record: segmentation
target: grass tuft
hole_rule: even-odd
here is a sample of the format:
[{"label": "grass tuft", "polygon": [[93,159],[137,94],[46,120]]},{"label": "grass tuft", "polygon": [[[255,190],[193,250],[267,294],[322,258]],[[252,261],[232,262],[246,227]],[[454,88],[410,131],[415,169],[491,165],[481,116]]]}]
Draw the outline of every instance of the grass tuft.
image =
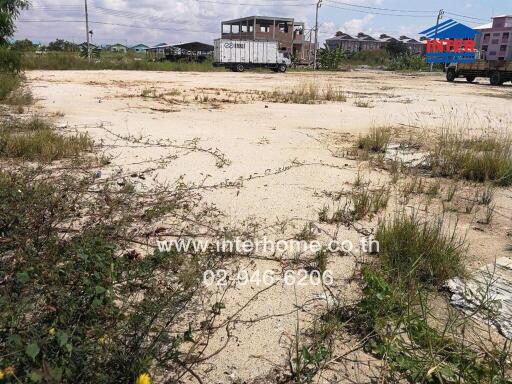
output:
[{"label": "grass tuft", "polygon": [[359,138],[357,145],[359,149],[370,152],[378,153],[382,153],[386,151],[390,141],[391,135],[390,129],[386,127],[373,127],[367,135]]},{"label": "grass tuft", "polygon": [[407,285],[413,285],[422,284],[440,286],[447,280],[463,273],[463,257],[466,247],[463,238],[459,238],[455,233],[448,231],[442,221],[431,222],[422,220],[415,215],[402,213],[396,215],[393,219],[381,221],[377,229],[376,238],[380,246],[382,268],[390,275],[395,277],[399,281]]},{"label": "grass tuft", "polygon": [[507,186],[512,185],[512,140],[507,136],[487,136],[471,138],[467,138],[461,133],[442,132],[435,147],[430,154],[430,165],[433,173],[437,176],[457,178],[480,182],[486,182],[490,181],[502,186]]},{"label": "grass tuft", "polygon": [[6,123],[0,124],[0,157],[21,159],[28,161],[39,161],[48,163],[59,159],[77,157],[80,153],[93,150],[93,142],[87,134],[81,133],[70,135],[64,135],[54,131],[49,123],[36,117],[29,120],[16,120]]},{"label": "grass tuft", "polygon": [[345,102],[347,98],[344,92],[341,88],[336,88],[329,84],[321,87],[318,83],[312,82],[303,82],[289,90],[276,89],[272,92],[266,95],[267,99],[273,102],[297,104],[312,104],[323,101],[340,102]]}]

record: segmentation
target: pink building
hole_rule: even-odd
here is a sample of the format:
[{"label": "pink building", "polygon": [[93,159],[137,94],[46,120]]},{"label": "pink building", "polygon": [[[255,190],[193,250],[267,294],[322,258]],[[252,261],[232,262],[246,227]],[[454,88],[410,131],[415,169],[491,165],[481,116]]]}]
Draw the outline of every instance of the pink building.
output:
[{"label": "pink building", "polygon": [[476,28],[480,33],[476,38],[476,48],[482,51],[486,52],[485,56],[487,60],[512,60],[512,15],[504,15],[500,16],[492,17],[493,22]]}]

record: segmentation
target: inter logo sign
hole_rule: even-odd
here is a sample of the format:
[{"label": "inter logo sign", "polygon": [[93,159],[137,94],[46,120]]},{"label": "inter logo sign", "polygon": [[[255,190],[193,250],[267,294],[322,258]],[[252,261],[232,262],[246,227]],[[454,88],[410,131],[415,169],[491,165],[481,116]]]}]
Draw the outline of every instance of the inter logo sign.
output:
[{"label": "inter logo sign", "polygon": [[427,63],[472,63],[476,61],[475,42],[475,37],[479,32],[454,20],[451,19],[419,33],[427,38]]}]

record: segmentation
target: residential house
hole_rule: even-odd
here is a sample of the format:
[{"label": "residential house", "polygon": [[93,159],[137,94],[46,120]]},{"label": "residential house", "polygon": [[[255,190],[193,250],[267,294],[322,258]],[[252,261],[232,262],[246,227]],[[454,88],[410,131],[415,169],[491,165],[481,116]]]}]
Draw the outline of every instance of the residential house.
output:
[{"label": "residential house", "polygon": [[360,49],[359,40],[353,37],[348,34],[341,32],[337,32],[335,37],[326,40],[326,44],[329,49],[335,49],[339,48],[345,52],[358,52]]},{"label": "residential house", "polygon": [[291,18],[272,17],[262,16],[252,16],[221,22],[221,35],[223,39],[251,40],[270,41],[278,41],[280,50],[288,53],[301,62],[310,62],[313,53],[314,43],[311,42],[311,33],[305,31],[305,24],[302,22],[298,22]]},{"label": "residential house", "polygon": [[128,48],[124,45],[117,43],[109,46],[108,45],[108,50],[112,52],[122,53],[126,53],[128,50]]},{"label": "residential house", "polygon": [[407,45],[410,51],[415,54],[425,54],[425,43],[413,39],[406,36],[402,36],[398,39],[382,33],[377,39],[367,34],[360,32],[354,37],[348,34],[338,31],[335,37],[326,40],[327,47],[331,49],[337,49],[339,48],[346,52],[357,52],[370,50],[385,49],[390,42],[395,42],[400,41]]},{"label": "residential house", "polygon": [[474,28],[480,32],[480,34],[476,36],[476,48],[485,53],[486,60],[512,60],[512,15],[500,15],[492,18],[492,22],[488,24]]},{"label": "residential house", "polygon": [[367,34],[360,32],[357,36],[360,42],[360,51],[376,50],[382,48],[382,45],[380,41]]},{"label": "residential house", "polygon": [[414,54],[422,55],[426,54],[426,47],[425,43],[406,36],[400,36],[399,40],[408,46],[410,52]]},{"label": "residential house", "polygon": [[148,46],[144,44],[137,44],[137,45],[130,47],[130,51],[132,51],[138,53],[145,53],[149,46]]}]

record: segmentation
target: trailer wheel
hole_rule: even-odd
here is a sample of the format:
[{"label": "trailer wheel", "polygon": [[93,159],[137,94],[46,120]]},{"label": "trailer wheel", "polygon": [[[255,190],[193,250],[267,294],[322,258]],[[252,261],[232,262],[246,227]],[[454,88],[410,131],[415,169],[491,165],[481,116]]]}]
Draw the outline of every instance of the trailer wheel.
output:
[{"label": "trailer wheel", "polygon": [[495,71],[491,73],[490,78],[490,84],[494,86],[497,86],[502,84],[502,81],[500,72],[496,71]]},{"label": "trailer wheel", "polygon": [[287,66],[284,64],[282,64],[278,66],[278,71],[281,73],[285,73],[287,70]]},{"label": "trailer wheel", "polygon": [[475,76],[466,76],[466,81],[470,83],[473,83],[476,78]]},{"label": "trailer wheel", "polygon": [[239,72],[244,72],[245,70],[245,68],[243,64],[238,64],[236,67],[236,71]]},{"label": "trailer wheel", "polygon": [[455,69],[451,68],[447,70],[446,77],[446,78],[448,82],[453,82],[456,78],[457,77]]}]

